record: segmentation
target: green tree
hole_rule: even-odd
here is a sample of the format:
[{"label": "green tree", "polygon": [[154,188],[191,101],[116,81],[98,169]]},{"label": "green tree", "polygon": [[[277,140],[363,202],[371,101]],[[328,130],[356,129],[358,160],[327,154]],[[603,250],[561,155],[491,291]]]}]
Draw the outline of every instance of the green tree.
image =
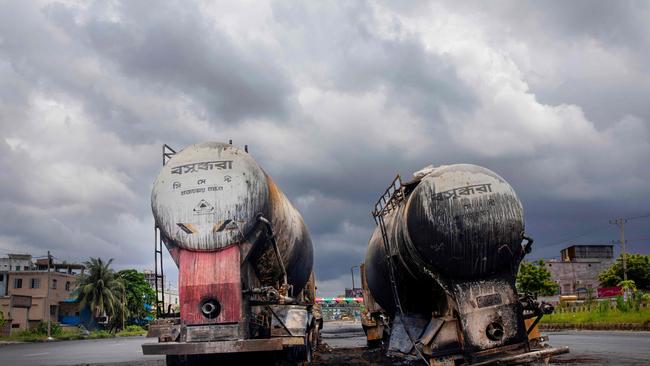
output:
[{"label": "green tree", "polygon": [[75,294],[82,308],[88,304],[95,317],[105,315],[110,319],[114,317],[119,310],[121,303],[121,297],[123,286],[122,282],[110,267],[113,260],[112,258],[105,262],[100,258],[91,258],[83,264],[86,266],[86,272],[77,279]]},{"label": "green tree", "polygon": [[519,271],[517,275],[516,284],[517,290],[521,292],[530,293],[543,296],[547,296],[556,294],[558,290],[557,284],[551,279],[551,275],[542,259],[534,262],[528,262],[524,261],[520,264]]},{"label": "green tree", "polygon": [[625,280],[618,283],[618,284],[624,291],[628,291],[632,293],[636,293],[637,289],[636,285],[634,281],[635,280]]},{"label": "green tree", "polygon": [[126,301],[126,306],[128,317],[133,321],[139,322],[151,314],[151,310],[146,309],[145,304],[152,305],[155,303],[155,291],[146,280],[144,274],[139,272],[134,269],[128,269],[117,272],[116,277],[120,279],[123,283],[125,288],[124,296]]},{"label": "green tree", "polygon": [[[637,288],[643,290],[650,290],[650,255],[634,254],[626,254],[627,277],[634,282]],[[607,287],[617,286],[624,278],[623,274],[622,257],[621,255],[612,266],[611,266],[599,274],[599,280],[602,286]]]}]

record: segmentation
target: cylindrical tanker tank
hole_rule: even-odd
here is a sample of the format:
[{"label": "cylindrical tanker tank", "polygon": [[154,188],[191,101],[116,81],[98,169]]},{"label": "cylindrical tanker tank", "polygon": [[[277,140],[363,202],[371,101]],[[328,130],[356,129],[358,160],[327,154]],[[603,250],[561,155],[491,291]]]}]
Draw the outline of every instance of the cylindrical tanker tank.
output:
[{"label": "cylindrical tanker tank", "polygon": [[[521,245],[524,234],[524,226],[522,205],[511,186],[502,178],[488,169],[468,164],[459,164],[426,169],[417,173],[417,178],[403,187],[405,197],[383,219],[395,269],[402,305],[409,311],[428,311],[437,302],[431,297],[437,294],[422,292],[423,287],[442,290],[439,279],[479,279],[507,272],[515,273],[523,254]],[[395,313],[395,308],[386,253],[379,225],[370,239],[365,261],[365,265],[368,287],[376,301],[388,312]],[[444,295],[437,298],[444,300]]]},{"label": "cylindrical tanker tank", "polygon": [[151,200],[155,222],[167,247],[177,263],[179,251],[198,252],[217,252],[236,245],[247,244],[251,247],[262,246],[264,250],[252,260],[262,285],[275,285],[282,277],[282,270],[270,245],[258,242],[268,240],[259,234],[262,227],[260,216],[270,221],[289,282],[296,294],[306,285],[312,270],[313,252],[311,239],[301,216],[274,182],[248,153],[229,144],[214,142],[208,142],[190,146],[173,155],[155,180]]},{"label": "cylindrical tanker tank", "polygon": [[145,355],[167,355],[167,365],[211,363],[215,353],[279,352],[295,361],[307,361],[311,359],[312,339],[318,339],[321,319],[315,308],[315,286],[313,272],[313,248],[309,233],[301,216],[270,177],[246,151],[225,143],[207,142],[190,146],[177,153],[163,145],[163,167],[154,183],[151,200],[156,229],[156,260],[164,243],[178,267],[179,306],[176,313],[164,307],[164,300],[155,302],[160,318],[150,323],[149,336],[159,338],[159,343],[142,344]]},{"label": "cylindrical tanker tank", "polygon": [[525,363],[548,358],[552,355],[569,352],[566,347],[554,348],[544,344],[534,330],[542,316],[553,311],[553,306],[538,302],[529,294],[519,294],[514,283],[521,259],[531,250],[532,240],[525,236],[522,204],[511,186],[501,177],[488,169],[468,164],[424,168],[414,174],[414,181],[402,182],[398,175],[376,205],[373,214],[378,225],[370,240],[365,260],[363,278],[364,294],[369,293],[368,310],[361,319],[370,343],[381,335],[390,352],[415,353],[430,364],[455,363],[483,365]]}]

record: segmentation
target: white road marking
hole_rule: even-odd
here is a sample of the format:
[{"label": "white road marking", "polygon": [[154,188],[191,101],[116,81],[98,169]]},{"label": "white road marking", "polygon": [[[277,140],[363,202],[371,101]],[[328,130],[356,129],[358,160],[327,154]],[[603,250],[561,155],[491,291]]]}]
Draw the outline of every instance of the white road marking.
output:
[{"label": "white road marking", "polygon": [[45,353],[41,353],[29,354],[25,355],[26,357],[35,356],[45,355],[51,353],[49,352],[43,352]]}]

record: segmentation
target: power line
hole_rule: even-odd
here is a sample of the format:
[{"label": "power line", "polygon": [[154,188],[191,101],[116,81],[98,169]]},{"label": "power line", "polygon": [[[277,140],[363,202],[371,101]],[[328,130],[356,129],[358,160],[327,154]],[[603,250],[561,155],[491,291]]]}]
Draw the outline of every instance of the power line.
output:
[{"label": "power line", "polygon": [[578,235],[565,238],[550,242],[542,243],[538,245],[538,246],[542,245],[547,247],[552,246],[558,245],[566,242],[575,240],[593,233],[598,231],[600,231],[596,229],[602,229],[606,228],[606,226],[602,226],[602,224],[596,224],[598,225],[593,225],[589,230]]},{"label": "power line", "polygon": [[650,214],[644,214],[646,215],[642,215],[630,217],[624,218],[627,220],[632,220],[642,218],[650,218]]}]

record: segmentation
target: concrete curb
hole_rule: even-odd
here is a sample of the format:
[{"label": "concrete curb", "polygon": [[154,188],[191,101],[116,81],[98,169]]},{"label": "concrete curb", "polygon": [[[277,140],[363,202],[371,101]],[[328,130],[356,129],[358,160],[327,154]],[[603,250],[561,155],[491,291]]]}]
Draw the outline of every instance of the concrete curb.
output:
[{"label": "concrete curb", "polygon": [[14,344],[20,344],[25,343],[27,342],[17,341],[0,341],[0,346],[2,346]]},{"label": "concrete curb", "polygon": [[618,323],[614,324],[608,323],[545,323],[540,325],[540,330],[546,331],[567,330],[614,330],[637,331],[650,331],[650,323]]}]

